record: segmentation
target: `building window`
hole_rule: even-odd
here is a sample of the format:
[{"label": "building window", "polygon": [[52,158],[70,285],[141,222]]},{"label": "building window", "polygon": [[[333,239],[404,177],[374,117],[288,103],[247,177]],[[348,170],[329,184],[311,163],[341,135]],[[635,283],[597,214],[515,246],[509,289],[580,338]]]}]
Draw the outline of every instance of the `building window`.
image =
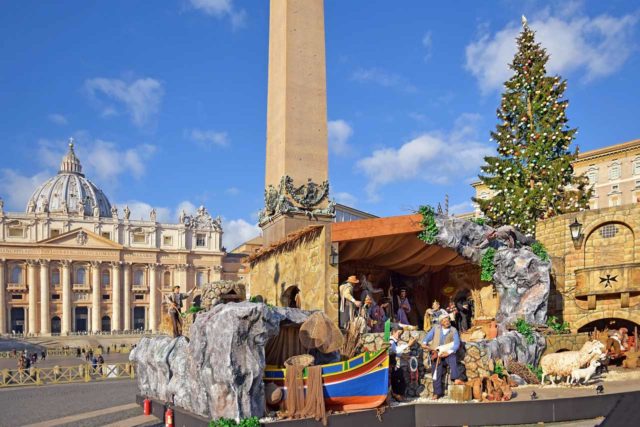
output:
[{"label": "building window", "polygon": [[173,242],[172,236],[163,236],[163,245],[166,246],[172,246],[172,242]]},{"label": "building window", "polygon": [[170,287],[171,283],[171,274],[169,271],[165,271],[163,275],[163,286],[166,287]]},{"label": "building window", "polygon": [[614,162],[610,167],[609,174],[609,179],[611,180],[615,180],[620,179],[621,169],[620,165],[618,162]]},{"label": "building window", "polygon": [[640,175],[640,157],[639,157],[635,159],[633,163],[633,175]]},{"label": "building window", "polygon": [[135,270],[134,272],[133,281],[133,285],[136,286],[143,286],[144,280],[144,271],[140,270]]},{"label": "building window", "polygon": [[198,233],[196,236],[196,246],[199,247],[205,247],[206,245],[206,235],[201,233]]},{"label": "building window", "polygon": [[144,300],[144,295],[142,294],[136,294],[134,297],[134,299],[139,301],[140,300]]},{"label": "building window", "polygon": [[51,297],[52,300],[60,300],[60,294],[52,294]]},{"label": "building window", "polygon": [[60,271],[58,268],[54,268],[52,271],[51,276],[51,284],[55,287],[60,286]]},{"label": "building window", "polygon": [[619,196],[609,197],[609,207],[613,207],[621,205],[620,204],[620,198]]},{"label": "building window", "polygon": [[61,234],[61,230],[59,229],[52,229],[50,232],[50,237],[56,237],[60,235]]},{"label": "building window", "polygon": [[133,243],[146,243],[146,235],[143,233],[134,233],[133,236]]},{"label": "building window", "polygon": [[101,277],[101,285],[104,287],[108,287],[110,284],[110,274],[109,270],[102,270]]},{"label": "building window", "polygon": [[24,228],[22,227],[10,226],[8,236],[11,237],[17,237],[21,238],[24,237]]},{"label": "building window", "polygon": [[20,294],[12,294],[11,297],[12,300],[22,300],[22,295]]},{"label": "building window", "polygon": [[108,294],[103,294],[102,296],[102,300],[110,300],[110,295]]},{"label": "building window", "polygon": [[101,235],[104,238],[111,240],[111,233],[109,232],[102,232]]},{"label": "building window", "polygon": [[597,183],[598,179],[598,173],[597,168],[593,167],[592,167],[588,169],[587,176],[590,185],[594,185]]},{"label": "building window", "polygon": [[206,272],[200,271],[198,271],[196,275],[196,283],[198,287],[199,287],[205,284],[206,278]]},{"label": "building window", "polygon": [[612,186],[612,190],[611,188],[612,193],[615,192],[619,192],[619,184],[615,184],[613,185]]},{"label": "building window", "polygon": [[84,285],[86,282],[86,271],[84,267],[81,267],[76,270],[76,277],[75,284],[79,284]]},{"label": "building window", "polygon": [[11,271],[11,283],[15,284],[19,284],[22,283],[22,267],[18,266],[14,266]]},{"label": "building window", "polygon": [[614,238],[618,231],[618,229],[615,224],[607,224],[600,228],[600,233],[601,237],[606,238]]}]

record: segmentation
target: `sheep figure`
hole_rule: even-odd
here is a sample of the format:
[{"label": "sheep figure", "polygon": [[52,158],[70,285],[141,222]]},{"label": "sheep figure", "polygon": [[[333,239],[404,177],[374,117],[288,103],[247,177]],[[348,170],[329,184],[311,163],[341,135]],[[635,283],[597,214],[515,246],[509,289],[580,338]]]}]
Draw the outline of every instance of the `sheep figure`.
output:
[{"label": "sheep figure", "polygon": [[575,369],[571,373],[571,383],[579,384],[581,380],[585,380],[584,381],[585,386],[591,378],[592,378],[600,364],[599,360],[592,360],[588,367]]},{"label": "sheep figure", "polygon": [[579,351],[569,351],[565,352],[548,354],[542,357],[540,364],[542,371],[542,375],[541,384],[544,384],[544,379],[548,376],[551,383],[555,385],[554,378],[563,377],[567,377],[567,384],[569,384],[571,377],[571,373],[574,369],[578,369],[589,365],[591,361],[599,359],[603,352],[601,343],[594,341],[587,341]]}]

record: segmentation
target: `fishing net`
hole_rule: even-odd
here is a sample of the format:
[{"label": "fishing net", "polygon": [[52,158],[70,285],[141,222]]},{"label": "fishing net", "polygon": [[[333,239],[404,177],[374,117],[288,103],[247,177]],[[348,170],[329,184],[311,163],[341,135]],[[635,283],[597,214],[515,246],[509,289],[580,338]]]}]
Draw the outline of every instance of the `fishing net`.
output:
[{"label": "fishing net", "polygon": [[316,348],[323,353],[331,353],[342,348],[344,342],[344,338],[337,325],[332,322],[323,312],[316,312],[311,315],[302,325],[299,332],[299,339],[303,346],[308,349]]},{"label": "fishing net", "polygon": [[313,366],[306,369],[308,373],[307,382],[307,389],[305,406],[302,413],[306,416],[312,416],[318,421],[322,420],[323,426],[327,426],[327,413],[325,407],[322,379],[322,366]]},{"label": "fishing net", "polygon": [[287,390],[285,402],[286,413],[285,414],[287,418],[299,418],[303,416],[304,405],[305,401],[304,393],[303,372],[304,367],[295,365],[290,365],[286,367],[285,380],[285,386]]}]

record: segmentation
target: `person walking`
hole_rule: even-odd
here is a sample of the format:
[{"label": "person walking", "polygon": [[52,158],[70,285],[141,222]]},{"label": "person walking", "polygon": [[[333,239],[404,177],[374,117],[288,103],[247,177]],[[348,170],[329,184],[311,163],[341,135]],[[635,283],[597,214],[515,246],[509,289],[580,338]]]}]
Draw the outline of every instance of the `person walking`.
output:
[{"label": "person walking", "polygon": [[102,355],[103,354],[100,354],[97,359],[98,367],[98,371],[101,376],[103,375],[103,371],[104,359]]},{"label": "person walking", "polygon": [[44,361],[45,361],[46,357],[46,352],[47,351],[43,350],[41,352],[41,360]]}]

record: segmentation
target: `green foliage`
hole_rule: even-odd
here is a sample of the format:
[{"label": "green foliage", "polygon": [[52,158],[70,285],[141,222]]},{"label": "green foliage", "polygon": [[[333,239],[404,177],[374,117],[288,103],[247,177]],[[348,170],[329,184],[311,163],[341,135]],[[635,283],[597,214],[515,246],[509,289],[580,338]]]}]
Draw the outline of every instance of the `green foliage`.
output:
[{"label": "green foliage", "polygon": [[535,41],[535,33],[525,24],[517,39],[518,50],[510,66],[514,74],[505,84],[505,89],[497,113],[498,123],[491,136],[497,143],[497,155],[485,157],[485,164],[479,177],[493,194],[490,199],[473,198],[490,223],[511,225],[533,237],[537,220],[575,211],[587,209],[591,191],[585,176],[574,176],[572,164],[578,154],[569,150],[578,130],[569,127],[566,112],[569,102],[563,98],[567,83],[560,76],[547,76],[546,65],[549,57],[545,49]]},{"label": "green foliage", "polygon": [[499,375],[497,376],[502,377],[506,376],[507,372],[505,368],[500,360],[496,360],[494,366],[494,368],[493,373]]},{"label": "green foliage", "polygon": [[260,427],[260,423],[258,417],[253,417],[242,419],[238,424],[234,419],[222,418],[215,420],[210,421],[209,427]]},{"label": "green foliage", "polygon": [[479,218],[472,218],[469,220],[479,225],[484,225],[487,223],[486,219],[482,217],[477,217]]},{"label": "green foliage", "polygon": [[517,332],[524,336],[526,339],[528,344],[532,344],[535,342],[534,329],[532,325],[528,323],[523,319],[517,319],[515,325]]},{"label": "green foliage", "polygon": [[542,369],[540,366],[536,367],[535,367],[531,364],[527,364],[527,367],[538,379],[540,382],[542,379]]},{"label": "green foliage", "polygon": [[183,318],[188,316],[188,315],[197,313],[205,309],[199,306],[191,306],[187,311],[181,314],[181,315]]},{"label": "green foliage", "polygon": [[570,333],[570,327],[568,322],[564,321],[561,324],[558,320],[556,316],[550,316],[547,320],[546,325],[556,333],[559,334]]},{"label": "green foliage", "polygon": [[435,244],[438,233],[438,228],[435,222],[435,212],[432,207],[427,205],[428,206],[420,206],[418,212],[422,215],[422,219],[420,224],[424,230],[418,234],[418,238],[428,244]]},{"label": "green foliage", "polygon": [[542,261],[549,261],[549,256],[546,250],[546,249],[542,243],[536,241],[531,247],[534,254],[538,256]]},{"label": "green foliage", "polygon": [[485,252],[482,258],[481,263],[481,280],[489,282],[493,280],[493,276],[495,272],[494,257],[497,249],[489,247]]}]

